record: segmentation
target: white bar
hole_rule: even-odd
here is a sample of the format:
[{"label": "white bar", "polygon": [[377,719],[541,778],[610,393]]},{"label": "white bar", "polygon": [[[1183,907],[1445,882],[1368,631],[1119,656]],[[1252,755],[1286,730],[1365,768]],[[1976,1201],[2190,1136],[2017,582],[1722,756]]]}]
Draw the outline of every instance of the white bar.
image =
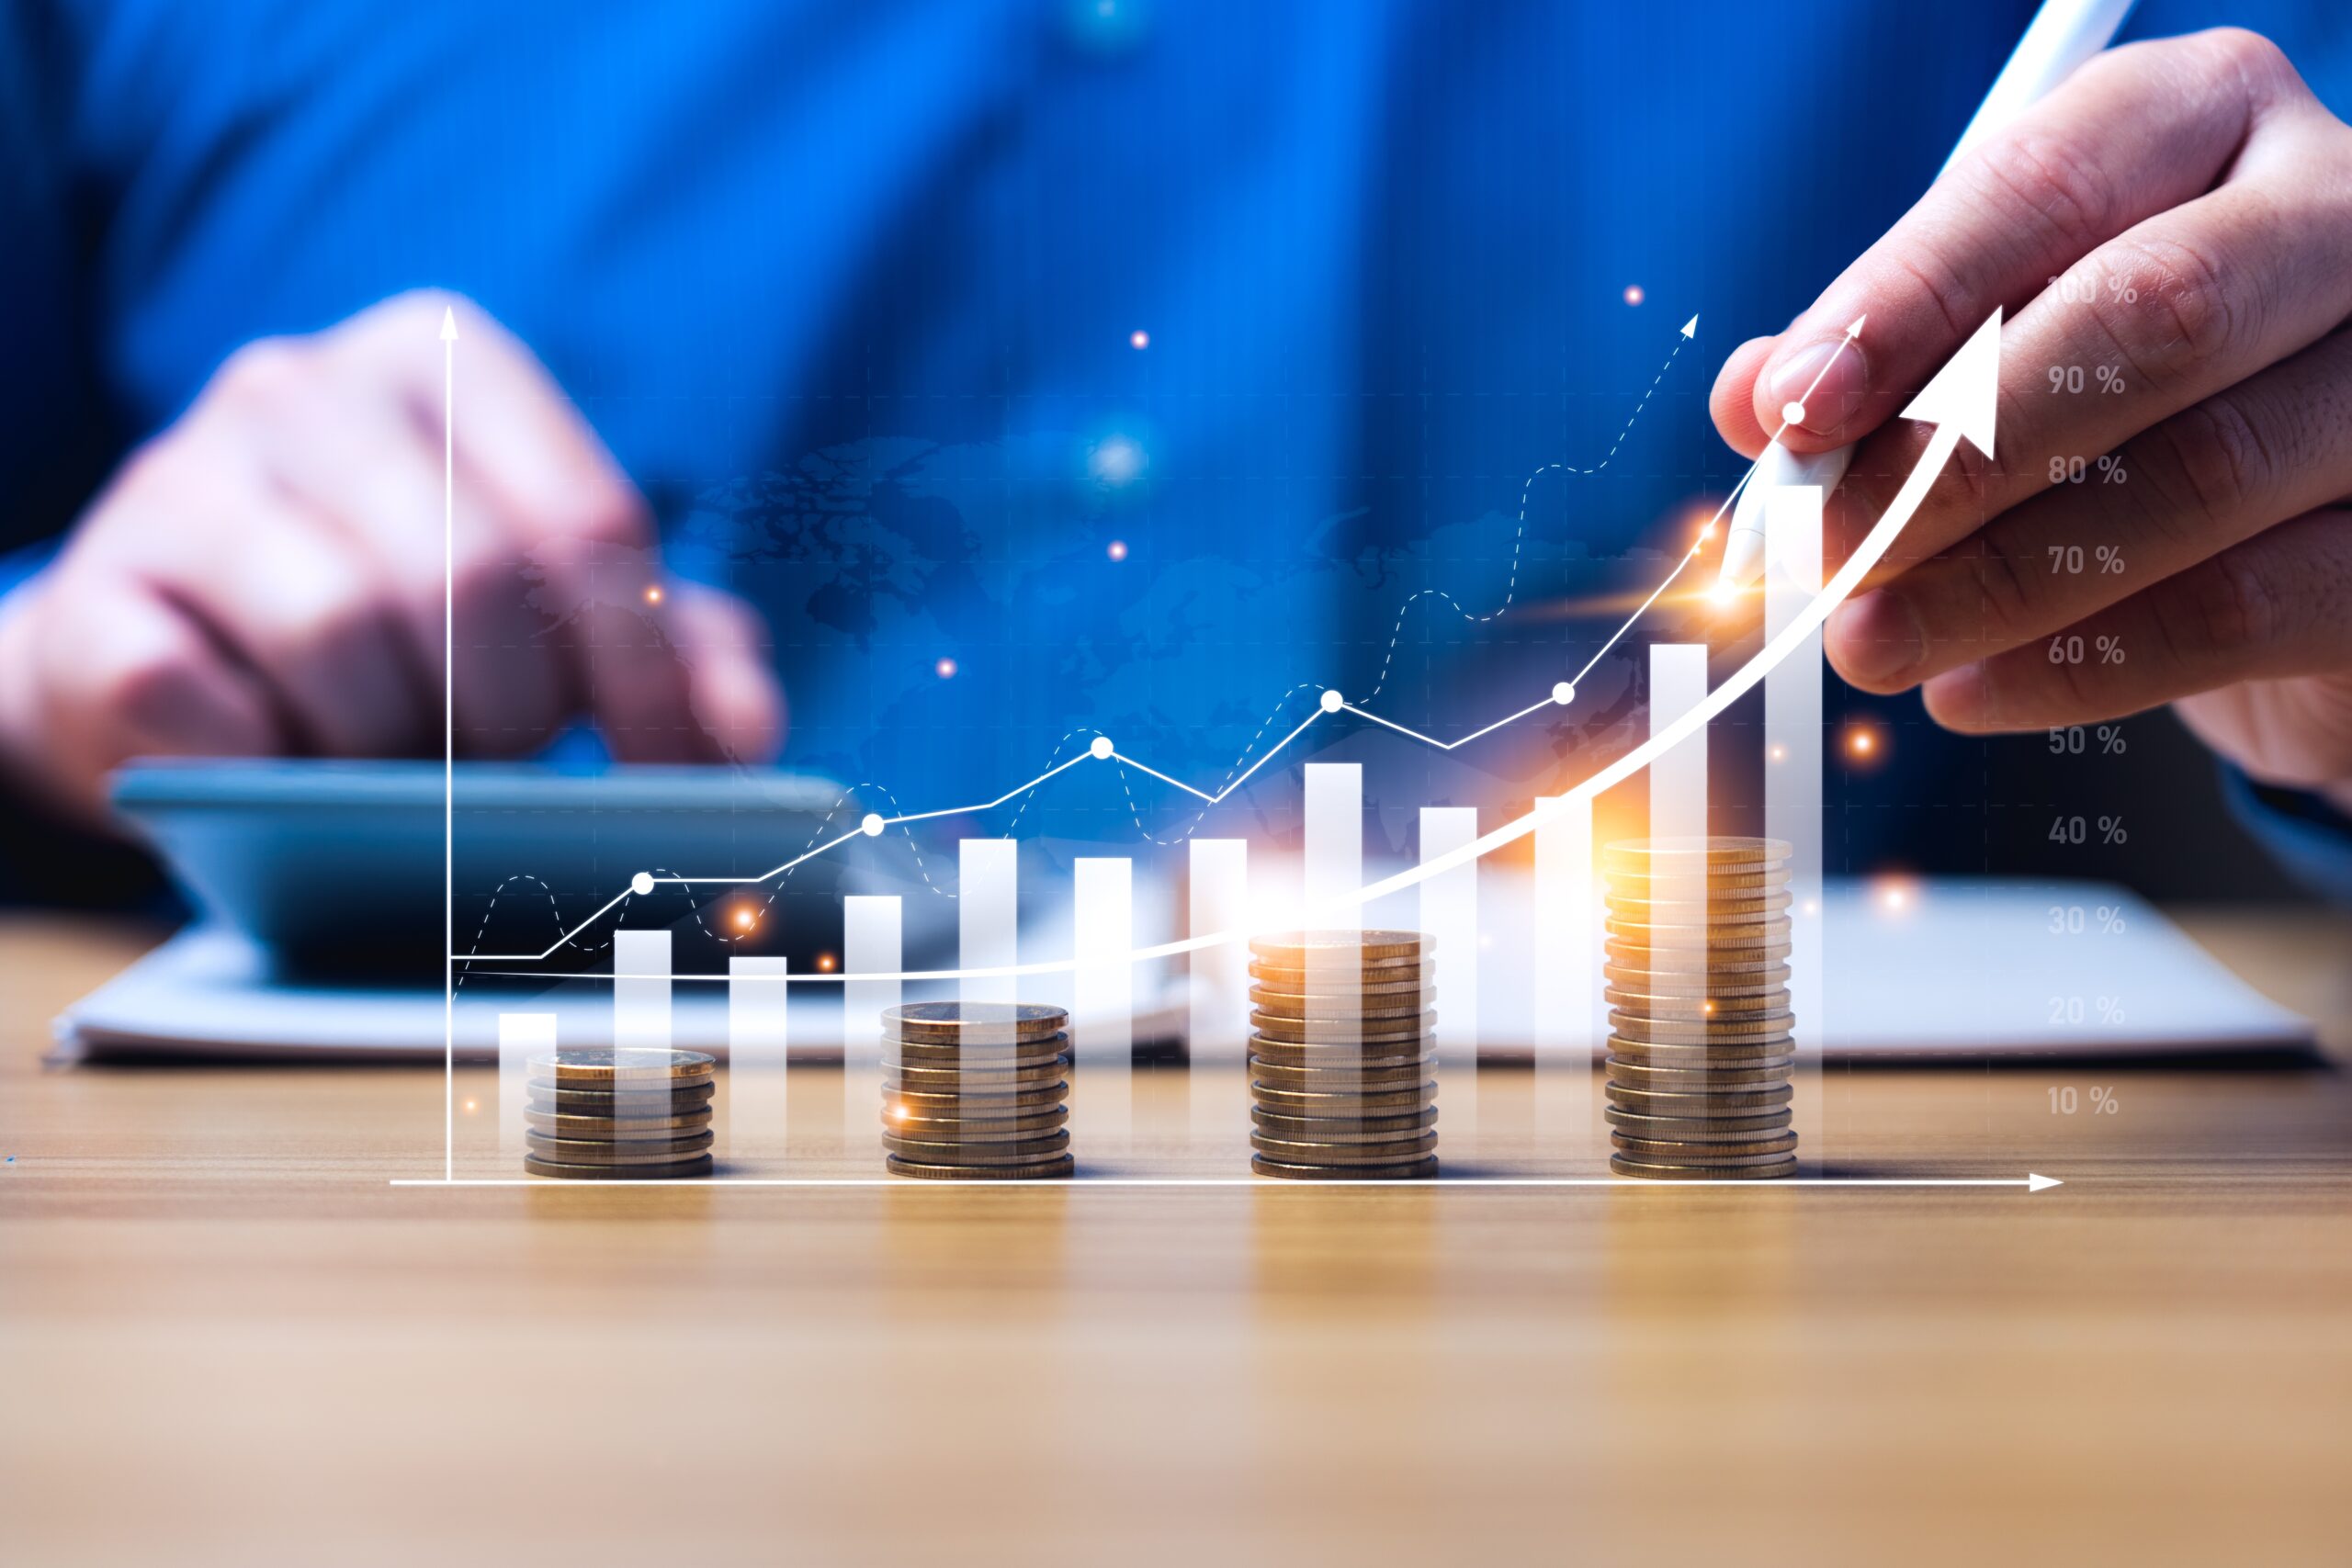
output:
[{"label": "white bar", "polygon": [[617,1050],[668,1050],[672,1042],[672,934],[667,931],[620,931],[614,934],[613,1045]]},{"label": "white bar", "polygon": [[[1304,925],[1314,931],[1361,931],[1363,907],[1351,897],[1362,886],[1363,817],[1361,764],[1309,764],[1304,770]],[[1319,998],[1315,1010],[1333,1019],[1358,1019],[1361,1011],[1362,956],[1357,948],[1308,947],[1306,964],[1307,991]],[[1340,1040],[1329,1066],[1345,1075],[1361,1074],[1362,1044]],[[1353,1076],[1336,1080],[1337,1088],[1352,1086]]]},{"label": "white bar", "polygon": [[[1441,1096],[1444,1105],[1441,1143],[1458,1156],[1473,1151],[1476,1134],[1480,942],[1477,860],[1472,859],[1430,878],[1420,886],[1419,928],[1434,942],[1434,997]],[[1474,842],[1478,833],[1476,807],[1423,807],[1419,813],[1419,853],[1424,863]]]},{"label": "white bar", "polygon": [[1537,1132],[1544,1153],[1581,1164],[1596,1156],[1594,1070],[1597,958],[1592,805],[1589,797],[1557,796],[1538,801],[1546,813],[1535,830],[1533,937],[1535,1000],[1533,1038]]},{"label": "white bar", "polygon": [[[1249,1010],[1246,942],[1235,942],[1195,953],[1191,959],[1188,1035],[1190,1145],[1195,1155],[1240,1137],[1248,1122],[1244,1042]],[[1240,929],[1248,924],[1248,844],[1243,839],[1195,839],[1189,847],[1189,935],[1195,937]]]},{"label": "white bar", "polygon": [[[1017,841],[1008,839],[967,839],[960,841],[958,906],[960,969],[1009,967],[1017,964]],[[1018,999],[1018,981],[1012,976],[962,978],[958,983],[961,1000],[1010,1003]]]},{"label": "white bar", "polygon": [[512,1169],[518,1169],[527,1149],[525,1112],[528,1092],[528,1065],[533,1058],[551,1055],[558,1047],[558,1014],[503,1012],[498,1015],[497,1133],[500,1161]]},{"label": "white bar", "polygon": [[729,965],[729,1071],[726,1153],[737,1174],[752,1174],[783,1161],[786,1146],[788,1026],[788,959],[781,956],[734,956]]},{"label": "white bar", "polygon": [[[900,1002],[901,984],[897,979],[843,981],[843,1066],[844,1150],[852,1152],[879,1145],[864,1143],[869,1133],[877,1141],[881,1125],[880,1069],[881,1014]],[[843,975],[895,974],[901,969],[901,903],[898,896],[851,896],[844,898]]]},{"label": "white bar", "polygon": [[1074,864],[1075,931],[1074,1046],[1070,1117],[1073,1150],[1082,1161],[1093,1150],[1120,1156],[1130,1150],[1133,1129],[1132,1036],[1132,865],[1126,858],[1078,858]]},{"label": "white bar", "polygon": [[[1765,676],[1765,833],[1790,842],[1791,947],[1789,985],[1794,1042],[1792,1125],[1798,1135],[1799,1176],[1819,1176],[1826,1153],[1823,1059],[1826,1001],[1823,903],[1825,784],[1824,670],[1821,632],[1816,628],[1801,648]],[[1765,637],[1768,640],[1791,624],[1821,586],[1823,490],[1815,485],[1776,489],[1766,497]]]},{"label": "white bar", "polygon": [[[1703,727],[1651,762],[1649,770],[1650,836],[1705,836],[1708,831],[1708,756],[1706,732]],[[1704,701],[1707,694],[1707,648],[1701,644],[1652,644],[1650,649],[1649,730],[1656,735]]]}]

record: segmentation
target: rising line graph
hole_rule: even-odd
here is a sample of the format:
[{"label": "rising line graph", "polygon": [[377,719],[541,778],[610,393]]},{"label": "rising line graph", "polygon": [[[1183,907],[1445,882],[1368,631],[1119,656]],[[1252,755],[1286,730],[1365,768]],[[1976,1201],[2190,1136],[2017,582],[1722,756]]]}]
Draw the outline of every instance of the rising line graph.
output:
[{"label": "rising line graph", "polygon": [[[1996,310],[1904,412],[1904,417],[1934,424],[1937,432],[1894,502],[1837,574],[1787,628],[1673,724],[1560,795],[1461,848],[1358,891],[1344,902],[1364,904],[1403,890],[1524,837],[1561,804],[1588,799],[1635,773],[1728,707],[1815,631],[1883,554],[1921,502],[1962,437],[1991,454],[2001,313]],[[1206,791],[1120,751],[1108,737],[1096,736],[1088,749],[984,801],[892,814],[867,813],[857,827],[826,840],[757,874],[660,875],[640,870],[618,893],[537,952],[448,953],[451,964],[544,964],[625,901],[662,886],[758,886],[864,837],[876,837],[891,827],[981,813],[1005,806],[1086,762],[1105,761],[1134,770],[1213,806],[1222,803],[1321,720],[1343,711],[1442,751],[1451,751],[1544,710],[1574,703],[1577,686],[1680,578],[1758,470],[1752,462],[1670,571],[1576,674],[1542,698],[1450,741],[1409,728],[1349,702],[1338,689],[1327,690],[1317,708],[1216,792]],[[851,975],[793,976],[794,982],[824,983],[863,979],[937,980],[1016,976],[1070,971],[1075,959],[983,968]],[[1244,939],[1247,931],[1224,931],[1136,950],[1129,956],[1140,962],[1196,952]],[[1831,355],[1803,395],[1809,398],[1838,357]],[[1858,320],[1838,345],[1840,354],[1854,344],[1864,323]],[[1775,444],[1787,428],[1785,423],[1771,434]],[[709,978],[681,974],[678,981]]]}]

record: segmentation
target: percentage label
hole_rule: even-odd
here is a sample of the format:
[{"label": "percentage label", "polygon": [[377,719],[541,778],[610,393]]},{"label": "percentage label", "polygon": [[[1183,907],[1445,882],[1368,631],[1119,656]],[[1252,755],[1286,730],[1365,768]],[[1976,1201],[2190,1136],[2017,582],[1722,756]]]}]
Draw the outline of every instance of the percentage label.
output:
[{"label": "percentage label", "polygon": [[2110,364],[2098,366],[2086,379],[2084,367],[2077,365],[2054,365],[2048,367],[2047,375],[2052,393],[2078,394],[2094,385],[2099,393],[2109,395],[2123,393],[2127,385],[2119,367]]},{"label": "percentage label", "polygon": [[2078,633],[2053,637],[2048,647],[2048,661],[2054,665],[2077,665],[2091,658],[2102,665],[2123,665],[2126,661],[2125,650],[2120,637],[2110,634],[2098,635],[2087,642]]},{"label": "percentage label", "polygon": [[2120,933],[2128,928],[2123,909],[2117,905],[2098,905],[2087,910],[2082,905],[2054,905],[2048,908],[2046,930],[2052,934],[2076,935],[2094,928],[2102,933]]},{"label": "percentage label", "polygon": [[2077,575],[2093,567],[2099,574],[2120,575],[2124,570],[2123,558],[2119,546],[2100,545],[2086,553],[2081,546],[2051,545],[2045,547],[2051,570],[2053,574]]},{"label": "percentage label", "polygon": [[2095,828],[2099,842],[2109,845],[2121,845],[2128,842],[2128,833],[2120,816],[2100,815],[2094,821],[2078,815],[2055,817],[2048,834],[2050,841],[2070,845],[2081,845],[2088,843]]},{"label": "percentage label", "polygon": [[[2052,728],[2047,731],[2049,752],[2053,755],[2082,755],[2094,739],[2100,755],[2120,756],[2126,752],[2129,745],[2119,725],[2099,725],[2094,730],[2079,726]],[[2059,654],[2053,650],[2052,662],[2063,662]]]},{"label": "percentage label", "polygon": [[2120,1100],[2111,1086],[2091,1086],[2079,1092],[2073,1085],[2053,1087],[2048,1090],[2051,1113],[2058,1115],[2073,1116],[2081,1111],[2086,1099],[2090,1113],[2095,1116],[2118,1115],[2120,1111]]}]

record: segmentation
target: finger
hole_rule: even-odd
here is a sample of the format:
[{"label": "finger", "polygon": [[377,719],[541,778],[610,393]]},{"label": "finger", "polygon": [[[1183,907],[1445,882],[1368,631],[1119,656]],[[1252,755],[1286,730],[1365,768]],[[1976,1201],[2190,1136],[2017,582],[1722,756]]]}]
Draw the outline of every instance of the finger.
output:
[{"label": "finger", "polygon": [[[202,626],[212,639],[266,684],[294,733],[295,749],[340,755],[385,755],[411,749],[427,728],[387,602],[370,580],[368,563],[334,531],[280,495],[238,487],[184,493],[165,505],[150,489],[121,502],[151,511],[121,532],[144,541],[140,577]],[[217,541],[237,538],[239,550],[221,550]]]},{"label": "finger", "polygon": [[367,555],[395,610],[421,710],[437,718],[444,705],[444,641],[458,649],[458,674],[450,695],[458,741],[470,753],[514,754],[533,750],[548,740],[561,721],[566,677],[539,635],[544,621],[529,605],[524,528],[499,524],[479,483],[451,487],[448,538],[441,526],[443,456],[379,367],[348,356],[322,360],[298,397],[285,400],[252,438],[266,446],[271,468],[281,482]]},{"label": "finger", "polygon": [[767,629],[752,608],[738,597],[695,584],[681,583],[675,592],[671,628],[689,668],[691,710],[697,724],[729,760],[757,764],[773,761],[781,745],[785,715],[784,697],[766,650]]},{"label": "finger", "polygon": [[[2230,165],[2259,118],[2303,89],[2275,48],[2244,32],[2219,31],[2116,49],[2086,63],[2060,87],[1961,161],[1881,240],[1855,262],[1783,335],[1746,388],[1756,423],[1775,429],[1782,407],[1820,378],[1782,442],[1804,453],[1849,443],[1887,422],[1996,306],[2014,310],[2093,249],[2148,218],[2204,193]],[[1836,352],[1848,324],[1865,316],[1870,327],[1853,350]]]},{"label": "finger", "polygon": [[44,588],[19,668],[36,683],[39,731],[53,780],[76,806],[102,809],[105,776],[137,756],[262,756],[286,750],[288,739],[261,687],[218,648],[197,622],[141,582],[109,574],[88,581],[63,577]]},{"label": "finger", "polygon": [[1761,425],[1754,410],[1753,390],[1758,372],[1780,341],[1771,337],[1759,337],[1744,342],[1728,356],[1710,393],[1710,413],[1723,439],[1744,457],[1753,459],[1761,454],[1778,425]]},{"label": "finger", "polygon": [[[554,540],[537,558],[546,571],[537,602],[542,609],[560,613],[541,638],[561,653],[573,680],[571,708],[592,716],[616,755],[625,761],[658,762],[720,760],[716,743],[698,725],[692,711],[688,657],[673,634],[673,600],[667,585],[650,574],[650,554],[579,540]],[[559,606],[556,583],[571,598]]]},{"label": "finger", "polygon": [[2337,333],[2287,361],[2218,394],[2128,442],[2118,452],[2126,482],[2055,486],[1996,518],[1969,538],[1838,609],[1826,626],[1825,649],[1843,678],[1866,690],[1889,693],[2052,634],[2270,526],[2352,492],[2352,410],[2341,391],[2352,384],[2352,333]]},{"label": "finger", "polygon": [[1922,691],[1929,715],[1949,728],[1974,733],[2049,728],[2122,716],[2171,700],[2245,682],[2342,671],[2352,666],[2352,512],[2312,512],[2259,535],[2048,638],[1939,675]]}]

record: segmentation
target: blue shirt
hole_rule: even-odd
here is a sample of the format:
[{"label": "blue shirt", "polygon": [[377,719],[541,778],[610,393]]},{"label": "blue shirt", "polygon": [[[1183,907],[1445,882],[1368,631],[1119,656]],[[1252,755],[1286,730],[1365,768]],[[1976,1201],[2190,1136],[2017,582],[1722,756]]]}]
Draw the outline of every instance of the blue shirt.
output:
[{"label": "blue shirt", "polygon": [[[1334,687],[1410,727],[1456,734],[1512,710],[1585,662],[1740,467],[1705,418],[1712,371],[1735,342],[1781,324],[1924,190],[2031,12],[2022,0],[1940,7],[1804,3],[1690,6],[999,0],[879,6],[707,0],[686,6],[14,0],[0,63],[0,216],[13,319],[0,413],[1,545],[53,535],[125,447],[169,423],[242,342],[324,327],[395,291],[429,284],[469,294],[537,351],[658,508],[681,570],[737,587],[770,612],[794,716],[787,762],[831,772],[907,810],[982,799],[1108,732],[1125,751],[1210,788]],[[1412,804],[1522,800],[1588,770],[1643,700],[1637,646],[1606,662],[1577,707],[1456,754],[1384,750],[1369,786],[1405,843]],[[1024,829],[1079,842],[1181,835],[1199,804],[1139,776],[1081,769],[1036,802]],[[2340,113],[2352,99],[2352,45],[2330,3],[2143,6],[2139,36],[2237,19],[2276,36]],[[1284,831],[1290,786],[1238,799],[1238,829]],[[1335,756],[1374,755],[1334,728]]]}]

